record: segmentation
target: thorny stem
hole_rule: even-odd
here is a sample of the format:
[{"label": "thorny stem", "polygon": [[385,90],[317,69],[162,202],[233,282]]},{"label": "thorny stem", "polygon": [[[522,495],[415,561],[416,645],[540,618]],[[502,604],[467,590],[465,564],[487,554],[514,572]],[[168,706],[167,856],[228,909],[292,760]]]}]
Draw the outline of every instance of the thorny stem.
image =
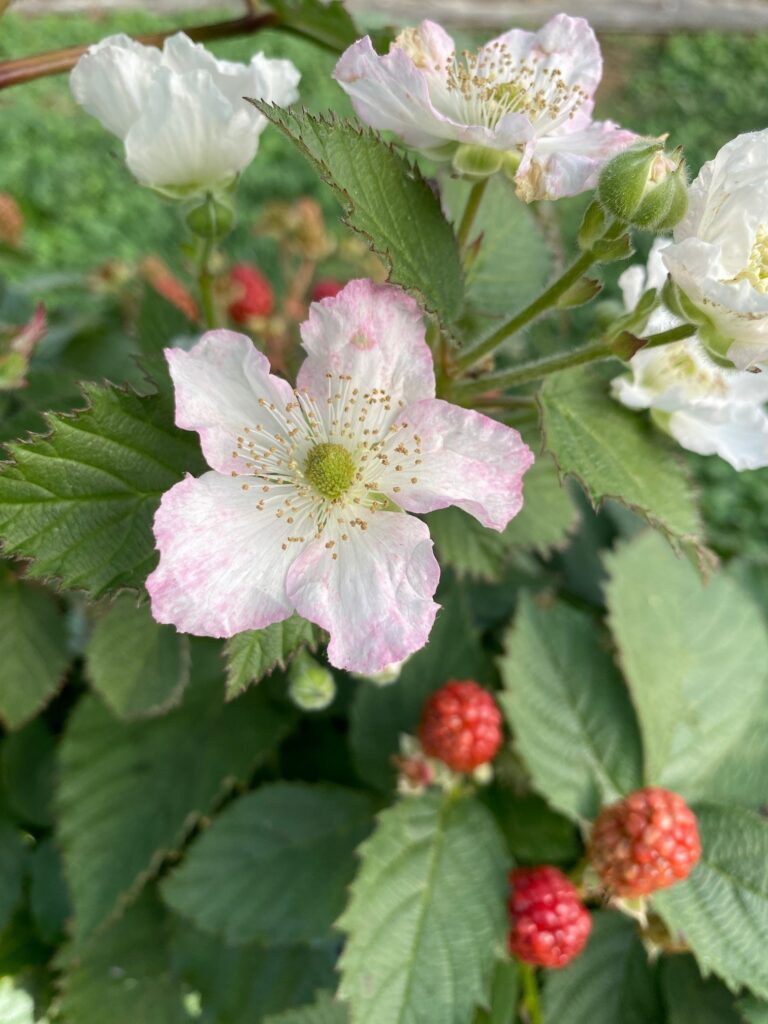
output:
[{"label": "thorny stem", "polygon": [[[610,343],[600,340],[584,347],[526,363],[479,378],[454,384],[450,391],[451,400],[464,404],[479,395],[484,395],[488,392],[520,386],[539,380],[555,372],[596,361],[616,357]],[[695,326],[684,324],[660,333],[648,336],[641,349],[645,350],[687,338],[695,332]]]},{"label": "thorny stem", "polygon": [[536,982],[534,970],[530,965],[520,962],[520,973],[523,990],[523,1007],[526,1013],[529,1024],[543,1024],[543,1018],[540,1004],[538,987]]},{"label": "thorny stem", "polygon": [[[455,365],[458,370],[466,369],[488,356],[506,339],[516,333],[543,313],[555,305],[557,301],[600,258],[593,248],[584,252],[540,295],[521,311],[496,330],[493,334],[461,352],[455,360]],[[608,240],[615,238],[625,230],[625,226],[621,224],[613,224],[606,232],[602,239]]]},{"label": "thorny stem", "polygon": [[489,179],[486,177],[474,183],[470,191],[457,233],[459,247],[463,250],[468,243],[473,224],[483,198]]}]

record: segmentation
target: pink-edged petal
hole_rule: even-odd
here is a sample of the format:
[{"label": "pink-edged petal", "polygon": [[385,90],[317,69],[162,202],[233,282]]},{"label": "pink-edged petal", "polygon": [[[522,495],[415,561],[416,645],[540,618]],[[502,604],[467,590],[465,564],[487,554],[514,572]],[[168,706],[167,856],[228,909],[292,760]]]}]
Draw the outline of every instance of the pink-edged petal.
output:
[{"label": "pink-edged petal", "polygon": [[288,383],[270,374],[268,361],[246,336],[225,330],[207,332],[189,352],[178,348],[165,349],[165,353],[175,390],[177,427],[199,432],[204,456],[211,467],[223,473],[243,469],[242,464],[232,458],[237,438],[245,429],[260,425],[271,432],[280,429],[269,409],[269,403],[281,407],[294,396]]},{"label": "pink-edged petal", "polygon": [[525,203],[536,200],[555,199],[575,195],[595,187],[601,170],[607,160],[633,143],[638,138],[633,132],[622,129],[610,121],[594,122],[582,131],[560,134],[535,140],[527,145],[515,179],[517,194]]},{"label": "pink-edged petal", "polygon": [[288,617],[293,610],[285,589],[286,576],[292,561],[303,547],[286,539],[292,528],[275,515],[281,497],[274,488],[260,509],[257,505],[265,497],[258,486],[244,492],[240,482],[212,471],[199,478],[187,477],[164,494],[154,520],[154,531],[161,562],[146,582],[154,619],[161,623],[174,625],[179,631],[205,636],[228,637],[248,629],[258,629]]},{"label": "pink-edged petal", "polygon": [[486,526],[501,531],[520,510],[523,503],[523,475],[535,459],[517,431],[476,412],[434,399],[419,402],[404,410],[395,439],[399,446],[388,451],[389,465],[378,477],[378,488],[401,507],[411,512],[425,513],[456,504]]},{"label": "pink-edged petal", "polygon": [[415,652],[426,643],[438,608],[432,599],[439,580],[439,567],[433,553],[428,529],[423,522],[404,514],[378,511],[366,515],[366,526],[330,524],[320,540],[313,541],[294,562],[288,574],[287,593],[299,613],[327,630],[331,636],[328,654],[330,662],[337,667],[364,674],[375,673]]},{"label": "pink-edged petal", "polygon": [[308,355],[299,372],[298,385],[321,397],[326,395],[328,373],[350,375],[359,388],[383,390],[392,397],[394,409],[400,401],[407,403],[435,395],[435,381],[432,355],[425,340],[425,324],[417,303],[400,289],[390,285],[376,285],[368,279],[350,281],[336,296],[313,303],[310,307],[308,320],[301,326],[302,343]]}]

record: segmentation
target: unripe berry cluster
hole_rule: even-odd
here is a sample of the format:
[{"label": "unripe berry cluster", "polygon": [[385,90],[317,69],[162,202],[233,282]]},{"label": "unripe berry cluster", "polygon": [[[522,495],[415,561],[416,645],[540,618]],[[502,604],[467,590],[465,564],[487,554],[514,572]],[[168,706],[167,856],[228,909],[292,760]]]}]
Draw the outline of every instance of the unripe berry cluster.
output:
[{"label": "unripe berry cluster", "polygon": [[502,717],[492,695],[473,681],[451,681],[434,693],[425,705],[418,733],[424,753],[443,762],[456,772],[471,772],[494,758],[502,742]]},{"label": "unripe berry cluster", "polygon": [[581,952],[587,941],[591,928],[591,918],[576,889],[561,871],[551,865],[516,869],[510,873],[511,892],[508,905],[510,918],[509,951],[526,963],[549,968],[562,968]]}]

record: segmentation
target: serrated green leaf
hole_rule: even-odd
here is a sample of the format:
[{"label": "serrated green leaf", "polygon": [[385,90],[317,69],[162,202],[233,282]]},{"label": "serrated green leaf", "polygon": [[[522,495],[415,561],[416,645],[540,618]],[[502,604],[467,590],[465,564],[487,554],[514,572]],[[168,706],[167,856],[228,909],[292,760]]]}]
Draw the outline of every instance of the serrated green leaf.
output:
[{"label": "serrated green leaf", "polygon": [[273,945],[304,942],[325,937],[344,906],[346,890],[355,872],[355,849],[373,827],[373,803],[364,793],[339,787],[280,782],[264,786],[232,803],[192,845],[182,865],[162,884],[163,899],[176,913],[190,920],[203,931],[210,932],[235,945],[260,940]]},{"label": "serrated green leaf", "polygon": [[388,267],[390,281],[417,293],[427,310],[437,315],[446,323],[452,322],[460,312],[463,298],[463,282],[458,248],[453,231],[443,215],[439,201],[419,171],[369,128],[344,121],[313,116],[308,113],[285,110],[257,100],[255,105],[276,127],[280,128],[305,156],[314,163],[322,177],[334,190],[345,209],[345,223],[364,236]]},{"label": "serrated green leaf", "polygon": [[38,843],[32,853],[30,863],[30,893],[29,897],[30,909],[36,928],[42,939],[52,945],[62,938],[71,909],[68,894],[64,880],[60,855],[52,838],[47,838]]},{"label": "serrated green leaf", "polygon": [[473,1024],[510,1024],[515,1020],[520,991],[520,982],[519,965],[517,960],[506,958],[498,960],[495,966],[488,1004],[488,1008],[481,1008],[476,1011]]},{"label": "serrated green leaf", "polygon": [[[722,573],[704,585],[692,565],[676,556],[658,535],[646,531],[605,559],[611,576],[606,590],[610,623],[639,720],[643,739],[645,784],[661,785],[681,793],[687,799],[730,799],[757,805],[765,799],[763,782],[768,771],[768,747],[763,736],[752,736],[763,764],[750,783],[738,769],[755,716],[768,713],[768,630],[758,607],[739,586]],[[748,786],[742,793],[732,782],[730,765],[736,768],[735,780]]]},{"label": "serrated green leaf", "polygon": [[269,0],[269,6],[278,14],[279,24],[319,43],[339,54],[358,39],[361,34],[341,0]]},{"label": "serrated green leaf", "polygon": [[538,394],[546,449],[553,455],[562,473],[574,476],[581,484],[595,507],[607,498],[613,498],[628,506],[664,532],[676,546],[692,546],[703,560],[706,556],[701,524],[692,483],[678,455],[659,432],[653,430],[643,417],[625,408],[609,396],[609,381],[618,369],[586,366],[556,373],[546,379]]},{"label": "serrated green leaf", "polygon": [[664,1019],[654,969],[640,940],[636,924],[626,916],[612,910],[592,914],[592,929],[587,946],[581,955],[562,970],[547,972],[543,1007],[545,1020],[570,1024],[660,1024]]},{"label": "serrated green leaf", "polygon": [[768,941],[768,822],[756,813],[742,808],[705,804],[695,807],[703,850],[701,859],[687,879],[652,896],[653,907],[662,917],[672,933],[682,935],[704,974],[714,972],[735,992],[742,984],[764,999],[768,998],[768,961],[765,955]]},{"label": "serrated green leaf", "polygon": [[349,1019],[346,1007],[327,994],[321,994],[311,1006],[307,1006],[287,1011],[276,1016],[267,1017],[264,1024],[347,1024]]},{"label": "serrated green leaf", "polygon": [[495,959],[503,943],[505,926],[506,858],[503,840],[490,814],[477,802],[430,791],[422,797],[407,798],[382,813],[375,833],[361,848],[362,865],[352,888],[351,900],[338,925],[349,935],[340,963],[342,978],[339,995],[349,1003],[352,1024],[467,1024],[476,1006],[486,1002]]},{"label": "serrated green leaf", "polygon": [[314,651],[320,641],[320,629],[294,613],[290,618],[259,630],[252,630],[241,633],[229,640],[226,646],[227,670],[226,695],[228,700],[236,697],[252,683],[257,683],[276,668],[284,668],[296,653],[306,647]]},{"label": "serrated green leaf", "polygon": [[106,1014],[110,1024],[188,1024],[191,1019],[184,1010],[182,988],[171,973],[167,937],[167,924],[162,909],[150,893],[145,893],[140,900],[102,934],[89,940],[76,952],[66,949],[62,959],[71,961],[61,983],[60,1015],[63,1024],[104,1024]]},{"label": "serrated green leaf", "polygon": [[4,789],[10,810],[23,822],[45,827],[52,824],[52,805],[54,785],[54,756],[56,743],[53,735],[43,720],[38,718],[33,720],[20,730],[7,736],[0,748],[0,767]]},{"label": "serrated green leaf", "polygon": [[271,704],[266,691],[253,690],[238,701],[224,706],[222,680],[217,665],[212,674],[195,673],[195,652],[210,649],[217,655],[220,645],[198,640],[193,645],[193,677],[181,707],[159,718],[130,723],[119,722],[95,697],[83,698],[69,721],[61,747],[59,792],[57,797],[60,843],[74,908],[73,935],[80,942],[134,895],[159,868],[167,852],[177,849],[202,815],[209,814],[227,790],[237,781],[244,782],[284,736],[291,722],[291,714]]},{"label": "serrated green leaf", "polygon": [[258,943],[233,947],[200,932],[187,922],[176,919],[172,946],[176,970],[201,997],[202,1012],[197,1024],[260,1024],[266,1017],[309,1002],[320,989],[333,989],[336,983],[333,969],[339,944],[335,941],[303,945],[267,947]]},{"label": "serrated green leaf", "polygon": [[626,689],[590,616],[561,604],[542,609],[523,594],[513,628],[507,634],[505,655],[500,664],[505,689],[499,700],[514,732],[515,744],[530,771],[535,788],[563,813],[577,820],[593,818],[601,805],[614,800],[641,785],[641,751],[637,726]]},{"label": "serrated green leaf", "polygon": [[715,978],[702,979],[693,957],[676,955],[663,958],[660,963],[660,977],[668,1024],[741,1024],[742,1018],[737,1012],[732,994]]},{"label": "serrated green leaf", "polygon": [[22,901],[22,885],[27,863],[27,849],[18,830],[6,820],[0,820],[0,931],[7,925],[12,915]]},{"label": "serrated green leaf", "polygon": [[762,1001],[750,996],[746,996],[737,1002],[737,1008],[739,1015],[739,1020],[746,1024],[768,1024],[768,1002]]},{"label": "serrated green leaf", "polygon": [[[466,274],[467,302],[484,316],[499,316],[525,306],[543,290],[550,276],[552,261],[550,249],[530,208],[516,197],[513,184],[500,174],[488,180],[479,210],[473,222],[472,239],[482,236],[482,243]],[[459,224],[472,186],[468,181],[448,178],[442,185],[443,196],[455,224]]]},{"label": "serrated green leaf", "polygon": [[500,578],[517,549],[531,549],[544,554],[563,544],[578,522],[578,513],[565,487],[560,483],[554,463],[550,456],[541,453],[524,478],[524,504],[522,510],[501,533],[485,528],[473,517],[455,506],[425,515],[441,564],[454,570],[458,576],[492,580]]},{"label": "serrated green leaf", "polygon": [[[0,636],[0,719],[12,730],[27,721],[55,695],[61,685],[69,660],[66,642],[66,629],[64,616],[54,597],[39,586],[27,583],[14,577],[9,573],[1,573],[0,578],[0,620],[3,626]],[[0,475],[0,495],[2,491],[2,479]],[[3,511],[0,506],[0,520]]]},{"label": "serrated green leaf", "polygon": [[93,597],[124,587],[140,588],[157,558],[150,524],[161,496],[185,474],[202,469],[197,440],[192,434],[176,430],[168,401],[156,395],[142,397],[110,387],[85,386],[89,407],[72,415],[50,415],[51,434],[8,446],[14,460],[0,471],[0,531],[7,551],[32,560],[29,575],[59,580],[63,586],[84,589]]},{"label": "serrated green leaf", "polygon": [[376,788],[388,792],[394,787],[397,777],[391,758],[399,751],[401,734],[414,732],[420,718],[423,705],[429,695],[450,679],[472,678],[481,683],[489,681],[492,671],[489,659],[481,646],[478,633],[471,624],[469,604],[458,587],[445,598],[443,610],[439,612],[428,645],[407,661],[397,681],[384,686],[365,681],[359,681],[352,708],[350,741],[356,768],[361,778]]},{"label": "serrated green leaf", "polygon": [[137,606],[136,597],[129,595],[120,595],[96,623],[86,649],[86,672],[93,687],[117,716],[127,720],[160,714],[179,703],[189,679],[189,640],[172,627],[155,623],[148,604]]},{"label": "serrated green leaf", "polygon": [[512,789],[497,783],[485,789],[482,795],[504,835],[510,852],[516,865],[538,865],[543,863],[559,865],[570,865],[577,861],[582,851],[578,831],[573,822],[550,807],[543,798],[533,794],[520,795]]}]

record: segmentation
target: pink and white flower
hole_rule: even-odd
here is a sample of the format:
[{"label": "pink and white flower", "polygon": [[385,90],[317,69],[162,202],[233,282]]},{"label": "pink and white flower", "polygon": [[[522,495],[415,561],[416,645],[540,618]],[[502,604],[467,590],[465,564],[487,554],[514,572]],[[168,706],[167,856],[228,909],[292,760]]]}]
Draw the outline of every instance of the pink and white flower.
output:
[{"label": "pink and white flower", "polygon": [[[613,396],[630,409],[649,409],[654,422],[686,449],[704,455],[716,454],[738,470],[754,469],[768,466],[768,416],[764,407],[768,399],[768,374],[731,370],[717,366],[709,357],[698,338],[693,338],[647,350],[640,349],[629,363],[631,373],[617,377],[612,383]],[[646,288],[662,288],[667,277],[663,259],[670,244],[669,239],[656,239],[650,254],[647,268],[632,266],[619,279],[627,309],[634,309]],[[664,308],[658,308],[651,316],[646,329],[651,333],[663,331],[681,323],[680,319]]]},{"label": "pink and white flower", "polygon": [[674,243],[664,251],[664,261],[674,282],[682,294],[682,308],[686,315],[700,325],[699,334],[706,345],[717,357],[729,359],[740,371],[768,359],[768,130],[741,135],[727,143],[710,162],[706,163],[690,187],[688,212],[674,231]]},{"label": "pink and white flower", "polygon": [[244,97],[254,97],[285,105],[298,98],[299,72],[290,61],[270,59],[258,52],[247,65],[221,60],[180,32],[165,41],[162,51],[121,34],[108,37],[91,47],[71,72],[70,83],[75,100],[124,143],[127,165],[139,182],[165,192],[187,194],[226,187],[254,158],[266,120]]},{"label": "pink and white flower", "polygon": [[571,196],[594,187],[604,162],[637,138],[608,121],[592,121],[593,97],[603,71],[598,41],[586,20],[561,14],[552,18],[536,33],[512,29],[473,53],[456,54],[455,43],[439,25],[428,20],[399,34],[386,56],[377,55],[368,36],[358,41],[342,55],[333,75],[349,95],[359,117],[374,128],[394,131],[405,143],[436,158],[451,159],[460,170],[474,161],[488,173],[502,168],[514,178],[519,196],[526,201]]},{"label": "pink and white flower", "polygon": [[406,657],[426,642],[439,605],[432,601],[440,575],[426,523],[406,513],[425,513],[454,503],[491,528],[501,531],[522,506],[522,477],[534,457],[517,432],[478,413],[436,399],[433,363],[418,305],[401,290],[357,279],[335,296],[313,304],[301,331],[307,357],[300,370],[296,389],[269,372],[269,363],[245,336],[226,331],[209,331],[191,351],[165,350],[176,392],[176,425],[198,432],[210,471],[198,479],[189,476],[164,495],[153,524],[161,561],[147,583],[156,620],[193,634],[226,637],[286,619],[295,611],[330,632],[329,659],[335,666],[370,675]]}]

